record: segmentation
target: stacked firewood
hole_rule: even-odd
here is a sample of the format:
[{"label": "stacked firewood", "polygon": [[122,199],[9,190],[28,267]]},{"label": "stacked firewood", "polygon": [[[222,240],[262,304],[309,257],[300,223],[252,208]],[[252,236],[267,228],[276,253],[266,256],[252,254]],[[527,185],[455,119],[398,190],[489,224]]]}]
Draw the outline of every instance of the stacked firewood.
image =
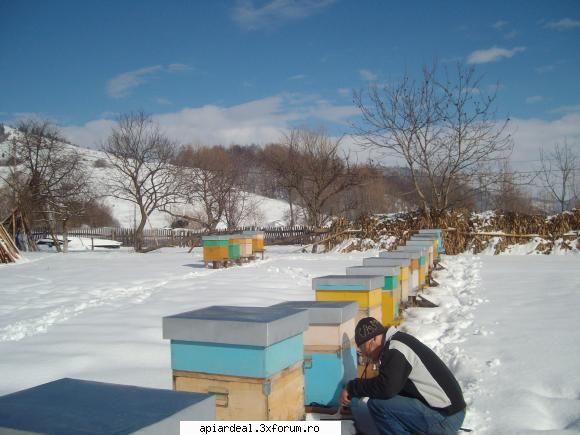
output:
[{"label": "stacked firewood", "polygon": [[5,229],[1,223],[0,226],[0,263],[9,263],[16,262],[20,256],[19,251],[9,233]]}]

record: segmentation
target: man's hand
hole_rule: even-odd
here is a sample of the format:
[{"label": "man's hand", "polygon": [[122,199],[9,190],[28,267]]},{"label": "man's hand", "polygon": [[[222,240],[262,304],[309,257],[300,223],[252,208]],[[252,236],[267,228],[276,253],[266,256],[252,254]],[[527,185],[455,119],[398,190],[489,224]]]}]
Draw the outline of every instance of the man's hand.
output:
[{"label": "man's hand", "polygon": [[348,392],[346,388],[342,390],[339,399],[339,404],[342,406],[346,406],[350,405],[351,400],[350,400]]}]

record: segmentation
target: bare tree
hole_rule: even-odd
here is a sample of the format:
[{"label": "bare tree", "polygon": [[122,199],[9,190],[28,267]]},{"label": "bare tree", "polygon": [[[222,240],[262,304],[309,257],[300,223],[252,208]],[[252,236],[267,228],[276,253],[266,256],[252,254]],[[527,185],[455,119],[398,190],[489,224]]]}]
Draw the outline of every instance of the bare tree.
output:
[{"label": "bare tree", "polygon": [[248,211],[248,195],[242,188],[244,168],[236,163],[230,154],[221,146],[203,147],[195,149],[189,146],[183,149],[176,160],[179,165],[184,168],[182,172],[183,202],[192,205],[196,211],[177,213],[173,210],[168,210],[173,216],[198,224],[210,231],[215,229],[222,219],[225,219],[228,228],[236,227]]},{"label": "bare tree", "polygon": [[[52,236],[56,238],[57,224],[65,224],[68,219],[80,213],[79,207],[73,206],[71,201],[83,203],[91,199],[91,190],[87,182],[88,178],[78,152],[71,146],[65,144],[57,129],[47,121],[30,119],[19,122],[11,141],[10,159],[13,163],[8,176],[3,178],[12,192],[14,205],[18,207],[26,221],[25,226],[30,228],[32,223],[39,222],[46,223]],[[60,245],[56,244],[57,251],[60,251]]]},{"label": "bare tree", "polygon": [[82,163],[80,155],[76,152],[69,155],[69,163],[76,161],[74,168],[66,174],[58,185],[54,186],[48,193],[47,198],[56,220],[61,224],[63,235],[63,252],[68,252],[68,238],[69,222],[73,219],[83,215],[89,208],[95,199],[96,195],[95,190]]},{"label": "bare tree", "polygon": [[6,133],[4,125],[0,123],[0,143],[3,142],[7,139],[8,139],[8,134]]},{"label": "bare tree", "polygon": [[495,208],[510,212],[529,213],[532,209],[532,203],[530,197],[527,195],[522,186],[517,180],[517,176],[512,170],[510,163],[507,159],[501,165],[499,172],[499,178],[496,184],[495,194],[493,196],[493,204]]},{"label": "bare tree", "polygon": [[102,148],[106,155],[114,174],[112,178],[107,183],[112,196],[134,203],[139,211],[140,220],[135,232],[135,250],[141,250],[143,246],[143,231],[148,218],[153,211],[165,208],[178,200],[179,179],[178,168],[171,164],[175,155],[175,146],[160,130],[150,117],[142,112],[122,114],[118,119],[116,126]]},{"label": "bare tree", "polygon": [[306,129],[293,129],[285,136],[278,151],[274,156],[277,160],[270,163],[270,168],[275,171],[290,195],[295,192],[307,216],[307,224],[314,226],[323,226],[338,210],[332,208],[332,200],[348,189],[361,183],[361,172],[349,162],[347,155],[343,159],[340,154],[340,140],[333,140],[321,131]]},{"label": "bare tree", "polygon": [[289,205],[289,220],[290,226],[294,226],[296,222],[296,215],[295,206],[296,198],[295,185],[300,178],[300,174],[296,172],[299,166],[295,165],[289,166],[288,162],[295,158],[295,149],[286,145],[276,144],[269,144],[264,149],[261,155],[261,159],[267,173],[266,178],[270,178],[273,182],[281,191],[282,196],[286,199]]},{"label": "bare tree", "polygon": [[554,148],[551,152],[545,153],[543,149],[540,149],[540,168],[539,172],[545,188],[558,203],[560,207],[560,212],[566,210],[567,206],[572,203],[576,196],[575,174],[579,169],[577,166],[577,156],[565,140],[563,147],[556,143]]},{"label": "bare tree", "polygon": [[424,210],[436,215],[453,204],[450,200],[458,181],[465,183],[466,179],[472,179],[487,165],[505,157],[511,150],[511,141],[506,129],[508,120],[496,123],[494,109],[495,95],[486,95],[481,85],[481,78],[475,75],[475,70],[458,65],[453,75],[447,72],[439,79],[437,65],[424,67],[421,81],[417,83],[407,75],[398,83],[381,87],[373,85],[365,92],[355,92],[354,100],[362,115],[362,122],[355,129],[363,145],[404,161],[410,172],[414,187]]}]

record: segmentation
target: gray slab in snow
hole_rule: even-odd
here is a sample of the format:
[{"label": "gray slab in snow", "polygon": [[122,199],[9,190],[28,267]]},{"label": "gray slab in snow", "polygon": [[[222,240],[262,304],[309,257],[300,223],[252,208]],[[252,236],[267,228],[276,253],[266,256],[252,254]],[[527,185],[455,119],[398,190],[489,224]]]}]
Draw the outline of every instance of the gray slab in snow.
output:
[{"label": "gray slab in snow", "polygon": [[283,307],[249,307],[227,306],[211,306],[202,309],[186,312],[163,318],[163,338],[168,339],[200,342],[268,347],[287,338],[300,334],[308,328],[308,315],[306,311]]},{"label": "gray slab in snow", "polygon": [[381,251],[383,252],[379,252],[379,258],[401,258],[405,259],[405,258],[418,260],[422,253],[418,252],[412,252],[390,251]]},{"label": "gray slab in snow", "polygon": [[0,397],[0,434],[47,434],[70,435],[99,435],[179,433],[179,424],[181,420],[191,420],[198,421],[215,420],[215,396],[208,394],[183,392],[63,378],[49,383]]},{"label": "gray slab in snow", "polygon": [[385,276],[395,276],[399,275],[401,271],[399,266],[354,266],[352,267],[347,267],[346,270],[347,275],[358,275],[373,274]]},{"label": "gray slab in snow", "polygon": [[317,277],[312,280],[312,287],[314,291],[320,286],[330,286],[351,285],[360,286],[365,290],[372,290],[383,287],[384,283],[384,276],[378,275],[364,275],[360,276],[338,275],[329,275],[321,277]]},{"label": "gray slab in snow", "polygon": [[288,307],[298,309],[307,309],[309,318],[309,324],[328,325],[339,325],[355,317],[358,310],[358,305],[356,302],[338,301],[288,301],[273,306]]},{"label": "gray slab in snow", "polygon": [[405,267],[409,267],[411,264],[411,260],[409,257],[405,258],[392,258],[372,257],[363,258],[363,266],[387,266],[394,267],[392,266]]}]

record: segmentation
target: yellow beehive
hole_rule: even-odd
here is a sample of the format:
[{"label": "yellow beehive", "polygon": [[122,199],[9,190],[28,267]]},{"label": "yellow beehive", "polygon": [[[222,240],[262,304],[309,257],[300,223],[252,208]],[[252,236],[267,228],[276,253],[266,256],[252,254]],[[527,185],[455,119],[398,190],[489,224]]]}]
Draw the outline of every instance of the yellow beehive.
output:
[{"label": "yellow beehive", "polygon": [[244,231],[241,233],[245,236],[249,236],[252,237],[253,251],[254,253],[259,252],[263,252],[265,248],[263,247],[265,246],[264,241],[264,232],[262,231]]},{"label": "yellow beehive", "polygon": [[315,292],[315,299],[318,301],[352,301],[357,302],[359,310],[355,319],[357,323],[362,318],[370,316],[382,322],[382,285],[384,281],[384,277],[380,276],[358,276],[333,275],[315,278],[312,281],[312,285]]},{"label": "yellow beehive", "polygon": [[229,236],[202,236],[203,250],[203,254],[204,262],[206,265],[210,262],[221,262],[228,261],[229,257]]}]

